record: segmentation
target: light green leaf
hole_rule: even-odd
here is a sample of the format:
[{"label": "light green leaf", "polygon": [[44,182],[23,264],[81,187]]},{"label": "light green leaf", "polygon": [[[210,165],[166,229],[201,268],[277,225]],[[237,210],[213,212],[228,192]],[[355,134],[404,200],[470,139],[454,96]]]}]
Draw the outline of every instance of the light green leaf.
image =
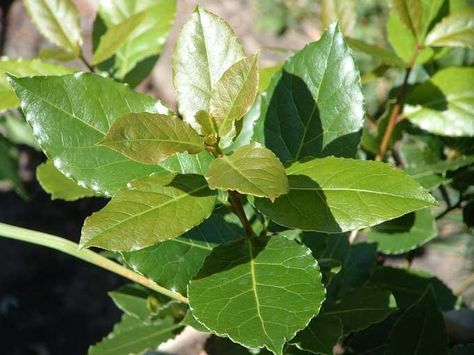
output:
[{"label": "light green leaf", "polygon": [[114,251],[129,251],[141,249],[178,236],[200,223],[210,216],[216,203],[216,195],[210,191],[205,180],[197,175],[184,175],[168,174],[164,176],[156,175],[134,180],[127,185],[127,189],[120,190],[105,208],[86,219],[82,231],[80,245],[84,247],[94,246]]},{"label": "light green leaf", "polygon": [[88,353],[90,355],[128,355],[134,353],[140,353],[148,349],[156,349],[159,345],[167,340],[175,337],[177,331],[184,326],[179,323],[174,323],[174,320],[170,317],[158,320],[150,324],[145,323],[133,317],[124,315],[120,323],[116,324],[112,332],[100,342],[90,347]]},{"label": "light green leaf", "polygon": [[276,236],[269,239],[263,237],[239,240],[215,248],[206,260],[204,266],[188,287],[190,306],[196,319],[216,334],[228,337],[232,340],[248,347],[265,347],[278,355],[282,354],[284,344],[309,323],[310,319],[318,313],[325,294],[318,265],[306,247],[280,236]]},{"label": "light green leaf", "polygon": [[341,28],[342,33],[348,35],[352,33],[355,26],[357,13],[356,8],[356,2],[349,0],[321,0],[321,20],[323,28],[327,28],[333,23],[337,21]]},{"label": "light green leaf", "polygon": [[417,248],[423,245],[437,236],[437,230],[434,218],[431,213],[430,209],[423,209],[405,215],[393,220],[385,222],[379,225],[373,227],[366,232],[366,236],[370,241],[377,242],[379,251],[386,254],[401,254]]},{"label": "light green leaf", "polygon": [[184,294],[187,292],[187,286],[191,278],[195,276],[202,266],[207,255],[211,253],[212,249],[218,245],[243,236],[243,231],[235,225],[225,222],[222,216],[214,213],[210,218],[179,237],[163,242],[151,247],[136,251],[123,253],[126,262],[131,268],[162,286]]},{"label": "light green leaf", "polygon": [[439,307],[444,311],[448,311],[454,308],[457,298],[448,287],[435,277],[425,272],[412,269],[405,269],[390,267],[381,267],[376,269],[370,280],[371,283],[381,288],[391,291],[395,297],[397,302],[397,306],[401,309],[405,309],[417,301],[424,293],[429,285],[434,290]]},{"label": "light green leaf", "polygon": [[110,27],[104,35],[100,38],[100,42],[93,55],[92,64],[96,65],[106,60],[111,57],[128,42],[129,39],[137,28],[144,20],[146,17],[146,12],[141,12],[128,18],[117,25]]},{"label": "light green leaf", "polygon": [[291,344],[295,344],[299,349],[307,351],[314,354],[321,354],[332,355],[334,346],[336,345],[342,335],[342,325],[340,319],[334,316],[328,316],[324,314],[320,314],[310,322],[308,326],[296,335],[297,336],[290,341]]},{"label": "light green leaf", "polygon": [[230,156],[225,156],[215,159],[210,163],[206,178],[211,189],[231,190],[235,190],[241,193],[256,196],[269,198],[273,200],[277,197],[288,192],[288,180],[283,165],[271,151],[262,146],[257,143],[253,143],[239,148]]},{"label": "light green leaf", "polygon": [[397,56],[397,54],[388,49],[369,44],[365,42],[352,38],[346,37],[345,40],[352,50],[359,51],[369,55],[383,63],[394,67],[398,67],[402,68],[407,65]]},{"label": "light green leaf", "polygon": [[344,334],[347,334],[367,328],[372,324],[380,322],[397,310],[395,298],[389,291],[384,290],[368,285],[364,286],[346,294],[340,300],[335,303],[330,303],[325,306],[323,314],[327,316],[337,316],[342,322]]},{"label": "light green leaf", "polygon": [[217,143],[217,129],[215,121],[213,117],[207,112],[200,110],[195,115],[196,122],[199,124],[201,133],[205,138],[207,144],[212,145]]},{"label": "light green leaf", "polygon": [[154,294],[148,289],[136,284],[128,284],[108,293],[114,302],[116,306],[128,315],[136,318],[144,322],[150,322],[153,317],[157,315],[162,305],[158,294]]},{"label": "light green leaf", "polygon": [[448,339],[445,322],[442,314],[438,308],[433,290],[429,287],[419,301],[406,310],[406,311],[395,324],[391,332],[388,346],[386,354],[393,355],[420,354],[441,355],[448,355]]},{"label": "light green leaf", "polygon": [[36,172],[36,176],[42,188],[51,195],[51,199],[61,199],[67,201],[74,201],[81,198],[87,197],[91,197],[95,195],[94,191],[82,187],[78,185],[72,180],[63,174],[48,160],[48,161],[38,166]]},{"label": "light green leaf", "polygon": [[432,46],[466,47],[474,47],[474,11],[471,9],[465,9],[461,12],[452,14],[442,19],[442,21],[438,22],[428,35],[426,39],[426,44]]},{"label": "light green leaf", "polygon": [[474,81],[474,68],[451,67],[437,72],[429,81],[415,87],[408,99],[407,103],[404,107],[404,113],[411,122],[423,129],[435,134],[454,137],[469,136],[474,136],[474,88],[472,84]]},{"label": "light green leaf", "polygon": [[221,140],[220,145],[224,147],[228,146],[236,135],[235,122],[239,120],[245,115],[252,105],[255,100],[258,88],[258,55],[253,55],[237,62],[227,69],[215,85],[212,92],[209,104],[209,112],[216,122],[218,130],[218,134]]},{"label": "light green leaf", "polygon": [[189,122],[194,128],[198,128],[194,115],[201,110],[208,111],[210,101],[213,91],[224,72],[245,55],[241,44],[228,24],[221,18],[198,6],[189,20],[184,26],[179,36],[173,53],[172,60],[174,83],[177,93],[179,110],[185,121]]},{"label": "light green leaf", "polygon": [[176,12],[176,0],[113,0],[115,1],[102,0],[99,5],[99,14],[108,28],[119,24],[131,17],[142,12],[146,14],[145,18],[133,32],[126,43],[116,54],[114,66],[115,70],[115,77],[122,79],[127,79],[126,75],[135,67],[146,66],[145,60],[152,58],[152,63],[156,62],[157,56],[162,50],[171,28],[173,24]]},{"label": "light green leaf", "polygon": [[260,142],[273,151],[282,162],[293,161],[309,156],[323,156],[332,155],[350,157],[355,155],[359,141],[364,115],[363,100],[360,83],[360,77],[351,54],[337,26],[331,25],[319,41],[310,44],[290,58],[284,65],[281,72],[274,76],[267,93],[263,96],[260,132],[256,132],[256,136],[265,137]]},{"label": "light green leaf", "polygon": [[280,197],[273,203],[264,199],[256,199],[255,206],[264,214],[268,216],[275,222],[284,226],[306,230],[311,230],[329,233],[335,233],[368,227],[400,216],[412,211],[436,204],[436,200],[423,189],[417,182],[401,171],[385,163],[330,157],[311,160],[305,162],[296,162],[287,169],[290,192],[286,195]]},{"label": "light green leaf", "polygon": [[8,83],[6,78],[5,73],[9,73],[19,77],[45,75],[55,75],[68,74],[74,72],[73,69],[64,67],[50,63],[48,63],[38,59],[27,60],[19,59],[9,59],[3,56],[0,60],[0,111],[2,111],[15,108],[19,106],[19,102],[14,92]]},{"label": "light green leaf", "polygon": [[204,151],[198,154],[178,153],[172,156],[161,162],[160,166],[169,171],[174,173],[183,174],[192,174],[205,175],[209,166],[210,162],[214,160],[214,158],[208,151]]},{"label": "light green leaf", "polygon": [[81,53],[82,39],[79,13],[72,0],[24,0],[24,4],[32,20],[39,32],[47,38],[53,43],[69,52],[77,57]]},{"label": "light green leaf", "polygon": [[113,123],[104,139],[97,144],[111,148],[133,160],[147,164],[158,164],[167,158],[177,153],[181,153],[186,152],[194,154],[198,153],[204,150],[204,143],[201,137],[192,129],[190,125],[173,115],[155,114],[143,112],[144,113],[129,113],[119,118]]},{"label": "light green leaf", "polygon": [[30,147],[36,150],[41,150],[36,140],[33,135],[32,129],[24,119],[20,117],[10,116],[0,116],[0,130],[7,139],[11,142],[16,144],[25,145]]},{"label": "light green leaf", "polygon": [[147,176],[154,172],[164,172],[162,167],[145,165],[129,160],[122,155],[108,148],[96,145],[105,135],[114,121],[119,117],[131,112],[156,112],[167,114],[168,110],[156,100],[142,94],[135,93],[127,87],[112,80],[93,74],[79,74],[55,77],[12,78],[11,82],[21,101],[22,108],[37,140],[47,155],[61,172],[75,181],[80,185],[103,195],[112,195],[133,179]]},{"label": "light green leaf", "polygon": [[265,92],[269,85],[270,85],[271,79],[275,73],[276,73],[282,68],[283,64],[283,63],[272,66],[259,69],[259,82],[258,93],[260,93]]}]

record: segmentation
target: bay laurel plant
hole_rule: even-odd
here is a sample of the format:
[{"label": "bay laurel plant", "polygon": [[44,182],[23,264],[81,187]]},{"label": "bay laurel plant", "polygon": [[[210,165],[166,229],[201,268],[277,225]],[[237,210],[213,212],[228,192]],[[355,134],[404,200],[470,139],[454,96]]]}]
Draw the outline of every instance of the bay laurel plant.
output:
[{"label": "bay laurel plant", "polygon": [[[68,200],[96,196],[111,198],[106,207],[85,219],[79,246],[56,237],[1,224],[0,234],[59,249],[135,281],[109,294],[125,315],[108,336],[90,348],[90,354],[138,354],[173,337],[187,325],[216,335],[223,353],[270,352],[274,354],[331,354],[336,343],[348,353],[448,354],[448,339],[441,311],[453,310],[457,298],[441,281],[427,274],[406,269],[383,266],[385,255],[407,253],[437,236],[435,221],[430,208],[439,204],[429,192],[454,181],[447,173],[472,166],[473,158],[459,150],[448,159],[440,159],[449,147],[428,162],[425,158],[437,136],[474,137],[474,69],[460,66],[439,69],[423,82],[410,82],[410,73],[442,56],[451,47],[472,46],[474,21],[471,10],[446,9],[444,1],[394,1],[387,27],[395,52],[344,36],[337,23],[330,25],[316,42],[309,43],[279,66],[259,69],[259,53],[246,53],[235,33],[223,19],[198,6],[181,30],[172,54],[173,81],[179,106],[175,112],[156,99],[132,90],[149,72],[161,50],[175,14],[174,1],[126,1],[101,1],[94,31],[94,52],[90,63],[84,54],[77,10],[70,1],[24,1],[36,26],[69,58],[81,58],[91,72],[82,72],[37,60],[2,60],[10,100],[5,109],[20,106],[37,142],[49,159],[38,168],[37,176],[43,187],[55,197]],[[398,94],[389,103],[376,132],[367,129],[361,78],[351,50],[362,51],[404,75]],[[121,265],[89,250],[92,246],[112,252]],[[393,142],[401,139],[404,129],[402,165]],[[470,198],[466,188],[460,192],[459,208]],[[417,134],[425,138],[409,142]]]}]

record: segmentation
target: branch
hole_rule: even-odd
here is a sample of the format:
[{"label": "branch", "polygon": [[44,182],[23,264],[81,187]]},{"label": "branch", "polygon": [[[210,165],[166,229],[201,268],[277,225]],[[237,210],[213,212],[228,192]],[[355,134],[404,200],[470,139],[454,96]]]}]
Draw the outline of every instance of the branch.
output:
[{"label": "branch", "polygon": [[153,281],[133,271],[126,268],[121,265],[90,250],[84,249],[80,250],[78,244],[63,238],[40,232],[30,230],[2,223],[0,223],[0,236],[43,246],[60,251],[119,275],[159,293],[184,303],[188,303],[188,299],[179,293],[167,289],[157,284]]},{"label": "branch", "polygon": [[229,197],[229,201],[231,205],[233,211],[238,217],[244,228],[247,237],[255,237],[255,234],[252,228],[243,208],[243,204],[242,203],[240,194],[236,191],[229,191],[228,193]]},{"label": "branch", "polygon": [[95,72],[95,67],[89,63],[82,52],[81,52],[79,56],[79,58],[87,68],[88,68],[90,72]]}]

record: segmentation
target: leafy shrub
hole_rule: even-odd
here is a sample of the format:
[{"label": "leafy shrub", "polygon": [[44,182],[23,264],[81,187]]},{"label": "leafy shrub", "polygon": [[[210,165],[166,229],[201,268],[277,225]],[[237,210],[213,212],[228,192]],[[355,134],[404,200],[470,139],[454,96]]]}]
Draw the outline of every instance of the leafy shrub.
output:
[{"label": "leafy shrub", "polygon": [[[437,278],[408,268],[383,266],[387,256],[403,254],[410,263],[412,251],[438,236],[432,208],[439,204],[430,191],[446,205],[438,218],[461,206],[471,211],[474,200],[472,191],[474,118],[473,67],[441,63],[456,48],[474,44],[473,11],[441,1],[394,1],[387,26],[391,50],[343,36],[337,23],[330,25],[318,41],[311,43],[277,67],[258,69],[258,54],[247,55],[228,23],[199,6],[181,30],[171,58],[179,112],[173,112],[157,100],[131,89],[147,76],[161,50],[175,15],[175,2],[162,0],[102,2],[94,28],[94,52],[90,64],[83,53],[78,14],[71,1],[24,2],[39,30],[61,49],[60,58],[80,58],[93,73],[83,73],[38,59],[28,60],[2,59],[2,109],[21,107],[37,142],[48,158],[36,171],[41,185],[56,198],[68,200],[94,196],[111,197],[107,206],[84,221],[79,251],[74,244],[56,237],[1,224],[2,235],[59,249],[135,281],[109,294],[125,315],[107,338],[90,348],[90,354],[143,352],[174,336],[186,325],[232,340],[215,340],[222,353],[246,353],[245,347],[275,354],[330,353],[338,342],[347,353],[447,354],[449,341],[442,313],[460,306],[454,293]],[[360,76],[351,49],[368,55],[381,64],[372,76],[390,69],[404,76],[379,119],[367,122]],[[91,251],[94,246],[113,252],[121,265]],[[447,189],[459,197],[455,204],[450,201]],[[465,212],[465,222],[472,225],[472,216]]]}]

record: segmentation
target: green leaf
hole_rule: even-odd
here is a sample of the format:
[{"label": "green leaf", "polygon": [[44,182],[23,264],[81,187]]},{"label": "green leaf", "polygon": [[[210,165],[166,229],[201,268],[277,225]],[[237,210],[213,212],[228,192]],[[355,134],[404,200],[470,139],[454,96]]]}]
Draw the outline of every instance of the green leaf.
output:
[{"label": "green leaf", "polygon": [[311,43],[288,60],[279,74],[274,76],[267,93],[263,97],[260,131],[257,135],[265,137],[260,142],[273,151],[282,162],[292,161],[311,156],[320,157],[330,155],[350,157],[355,155],[359,141],[364,115],[363,100],[360,83],[360,77],[352,56],[337,26],[331,25],[318,42]]},{"label": "green leaf", "polygon": [[412,123],[429,132],[435,134],[454,137],[469,136],[474,136],[474,90],[471,84],[474,80],[474,68],[451,67],[437,72],[429,81],[415,87],[408,99],[404,109],[404,113]]},{"label": "green leaf", "polygon": [[137,28],[143,22],[146,17],[146,12],[141,12],[128,18],[117,25],[110,27],[105,34],[101,36],[99,44],[93,55],[92,64],[96,65],[110,58],[127,43],[129,39]]},{"label": "green leaf", "polygon": [[168,110],[160,103],[150,97],[134,92],[127,87],[112,80],[93,74],[79,74],[55,77],[11,78],[11,83],[20,99],[23,110],[37,140],[46,154],[63,174],[77,182],[81,186],[107,196],[113,194],[133,179],[147,176],[154,172],[165,171],[161,167],[141,164],[127,159],[123,155],[108,148],[96,145],[105,135],[114,121],[119,117],[131,112],[156,112],[167,114]]},{"label": "green leaf", "polygon": [[433,291],[430,286],[419,301],[406,310],[406,311],[395,324],[390,335],[389,343],[386,354],[392,355],[421,354],[430,354],[435,355],[448,354],[448,338],[445,323],[442,314],[438,308]]},{"label": "green leaf", "polygon": [[20,117],[10,116],[0,116],[0,126],[2,130],[3,135],[11,142],[15,144],[24,145],[28,146],[36,150],[40,150],[39,146],[33,135],[32,129],[24,119]]},{"label": "green leaf", "polygon": [[356,9],[356,5],[353,1],[347,0],[321,0],[321,20],[323,28],[327,28],[333,23],[337,21],[341,28],[342,33],[347,35],[353,32],[355,26],[357,13]]},{"label": "green leaf", "polygon": [[214,86],[209,103],[209,111],[212,117],[215,119],[218,130],[218,134],[221,139],[220,145],[224,147],[228,146],[236,135],[235,122],[241,119],[248,111],[255,100],[258,88],[258,55],[254,55],[238,61],[225,71],[222,76]]},{"label": "green leaf", "polygon": [[204,150],[204,143],[201,137],[192,129],[190,125],[175,116],[147,113],[129,113],[119,118],[113,123],[104,139],[98,144],[111,148],[133,160],[147,164],[158,164],[167,158],[177,153],[187,152],[194,154],[198,153]]},{"label": "green leaf", "polygon": [[153,316],[156,316],[162,306],[158,294],[155,294],[142,286],[135,284],[128,284],[108,293],[118,308],[120,309],[128,315],[136,318],[144,322],[150,322]]},{"label": "green leaf", "polygon": [[272,200],[279,196],[288,192],[288,180],[283,166],[276,156],[269,150],[257,143],[253,143],[237,149],[232,155],[218,158],[214,160],[210,163],[206,178],[211,189],[231,190],[235,190],[241,193],[261,197],[266,197]]},{"label": "green leaf", "polygon": [[216,195],[210,191],[204,178],[197,175],[186,175],[168,174],[164,176],[156,175],[134,180],[128,184],[127,188],[119,191],[105,208],[86,219],[82,230],[80,247],[89,247],[94,246],[113,251],[129,251],[141,249],[178,236],[200,223],[210,216],[216,203]]},{"label": "green leaf", "polygon": [[17,152],[14,146],[6,139],[0,134],[0,167],[1,165],[0,174],[0,181],[8,181],[14,186],[15,190],[22,198],[26,199],[28,198],[28,194],[20,178],[19,173]]},{"label": "green leaf", "polygon": [[432,287],[435,293],[438,304],[443,311],[447,311],[454,308],[457,298],[453,295],[452,291],[437,278],[424,272],[411,269],[410,270],[390,267],[379,267],[373,274],[370,282],[381,288],[390,290],[396,298],[397,304],[400,309],[405,309],[417,301],[424,293],[428,286]]},{"label": "green leaf", "polygon": [[434,218],[431,213],[430,209],[423,209],[405,215],[393,220],[385,222],[379,225],[373,227],[366,232],[366,236],[370,241],[377,242],[379,251],[386,254],[401,254],[417,248],[423,245],[437,236],[437,230]]},{"label": "green leaf", "polygon": [[9,73],[19,77],[45,75],[55,75],[68,74],[74,72],[73,69],[64,67],[50,63],[48,63],[38,59],[27,60],[19,59],[9,59],[3,56],[0,60],[0,111],[2,111],[15,108],[19,106],[19,102],[14,92],[8,83],[5,73]]},{"label": "green leaf", "polygon": [[196,154],[191,155],[187,153],[178,153],[161,162],[160,166],[169,171],[174,173],[183,174],[193,174],[204,175],[207,171],[210,162],[214,160],[214,158],[208,151],[203,151],[202,153]]},{"label": "green leaf", "polygon": [[295,344],[299,349],[307,351],[314,354],[323,354],[332,355],[334,346],[336,345],[342,335],[342,325],[340,319],[334,316],[328,316],[325,314],[320,314],[310,322],[308,326],[297,334],[290,342],[291,344]]},{"label": "green leaf", "polygon": [[210,218],[181,236],[167,241],[162,242],[154,246],[137,251],[122,253],[127,263],[131,268],[162,286],[176,291],[185,294],[187,286],[191,278],[195,276],[203,264],[205,259],[211,252],[213,248],[230,240],[239,238],[243,235],[243,231],[235,225],[225,222],[222,216],[214,213]]},{"label": "green leaf", "polygon": [[471,9],[465,9],[461,12],[452,14],[442,19],[442,21],[438,22],[430,32],[426,39],[426,44],[432,46],[464,47],[474,47],[474,11]]},{"label": "green leaf", "polygon": [[49,159],[48,161],[38,166],[36,172],[36,176],[42,188],[51,195],[51,199],[61,199],[67,201],[74,201],[81,198],[87,197],[91,197],[95,195],[94,191],[82,187],[78,185],[72,180],[60,172]]},{"label": "green leaf", "polygon": [[72,0],[24,0],[24,4],[32,20],[39,32],[47,38],[53,43],[69,52],[77,57],[81,53],[82,39],[79,13]]},{"label": "green leaf", "polygon": [[263,92],[267,89],[271,82],[271,78],[282,68],[283,64],[283,63],[272,66],[261,68],[259,70],[259,82],[258,93],[262,93]]},{"label": "green leaf", "polygon": [[145,323],[133,317],[124,315],[120,323],[116,324],[112,332],[105,338],[101,342],[90,347],[88,353],[90,355],[103,355],[107,354],[114,355],[128,355],[134,353],[140,353],[148,349],[156,349],[162,343],[169,339],[174,338],[177,331],[184,326],[179,323],[175,324],[173,319],[169,317],[154,322],[150,324]]},{"label": "green leaf", "polygon": [[359,51],[369,55],[383,63],[394,67],[398,67],[402,68],[407,65],[397,56],[397,54],[388,49],[369,44],[365,42],[352,38],[346,37],[345,40],[352,50]]},{"label": "green leaf", "polygon": [[335,233],[368,227],[400,216],[412,211],[436,204],[436,200],[423,189],[417,182],[401,171],[385,163],[331,157],[293,163],[287,170],[290,192],[286,195],[280,197],[273,203],[263,199],[256,199],[255,205],[261,212],[269,217],[278,224],[289,227],[331,233]]},{"label": "green leaf", "polygon": [[198,128],[194,118],[195,113],[201,110],[208,111],[211,98],[215,87],[225,71],[245,56],[244,51],[238,39],[228,24],[221,18],[201,8],[197,7],[189,20],[184,26],[179,36],[173,53],[172,60],[174,83],[177,93],[179,111],[186,121],[190,123],[194,128]]},{"label": "green leaf", "polygon": [[385,319],[392,313],[397,310],[395,298],[389,291],[384,290],[368,285],[366,285],[344,295],[341,300],[335,303],[330,303],[325,306],[323,314],[327,316],[337,316],[342,322],[344,334],[347,334],[367,328],[372,324],[377,323]]},{"label": "green leaf", "polygon": [[[135,15],[142,12],[146,14],[145,18],[130,36],[127,42],[116,54],[114,62],[114,76],[125,81],[129,81],[127,74],[131,72],[135,67],[142,69],[146,69],[146,73],[151,70],[158,57],[157,56],[162,50],[171,28],[173,24],[176,12],[176,0],[120,0],[108,1],[102,0],[99,5],[99,14],[108,28],[115,26]],[[151,59],[151,67],[146,60]]]},{"label": "green leaf", "polygon": [[283,346],[286,341],[294,337],[297,331],[305,327],[313,316],[318,313],[325,294],[318,265],[307,248],[280,236],[276,236],[269,239],[263,237],[239,240],[215,248],[206,260],[204,266],[188,287],[190,306],[196,319],[216,334],[229,337],[233,341],[248,347],[265,347],[276,354],[282,354]]}]

